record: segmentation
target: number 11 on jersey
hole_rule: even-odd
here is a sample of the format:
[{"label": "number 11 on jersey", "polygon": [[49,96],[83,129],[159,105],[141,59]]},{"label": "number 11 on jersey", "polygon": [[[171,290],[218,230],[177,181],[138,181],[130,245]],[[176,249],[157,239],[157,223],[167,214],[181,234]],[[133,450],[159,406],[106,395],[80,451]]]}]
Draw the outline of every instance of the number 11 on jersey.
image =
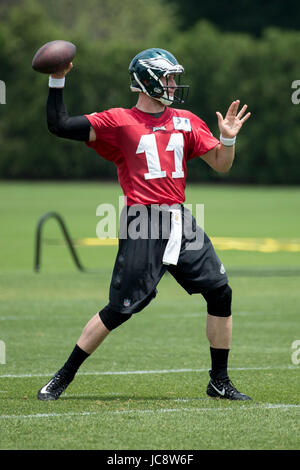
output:
[{"label": "number 11 on jersey", "polygon": [[[141,136],[138,147],[136,153],[137,154],[145,153],[147,162],[148,172],[144,174],[146,180],[166,177],[166,171],[161,170],[161,166],[157,147],[156,138],[155,134],[147,134]],[[175,169],[172,173],[172,178],[183,178],[184,174],[182,166],[183,158],[183,133],[175,133],[171,134],[169,142],[167,146],[166,151],[174,152]]]}]

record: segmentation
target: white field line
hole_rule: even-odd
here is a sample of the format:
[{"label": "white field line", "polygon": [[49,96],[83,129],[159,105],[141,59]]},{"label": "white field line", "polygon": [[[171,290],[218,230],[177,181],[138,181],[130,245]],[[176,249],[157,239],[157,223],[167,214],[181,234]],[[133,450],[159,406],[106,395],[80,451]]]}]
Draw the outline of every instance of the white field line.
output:
[{"label": "white field line", "polygon": [[275,409],[284,410],[294,408],[300,408],[300,405],[294,404],[278,404],[267,403],[263,404],[260,404],[254,407],[245,406],[235,407],[224,407],[182,408],[166,408],[154,410],[152,409],[143,409],[121,410],[108,411],[90,412],[77,412],[55,413],[40,413],[24,415],[0,415],[0,419],[24,419],[62,417],[77,417],[84,416],[130,414],[135,414],[139,415],[144,414],[175,413],[190,412],[194,413],[196,412],[221,411],[225,412],[230,411],[238,412],[237,411],[255,410],[266,409]]},{"label": "white field line", "polygon": [[[77,375],[89,376],[116,375],[132,375],[155,374],[182,373],[191,372],[208,372],[207,368],[196,369],[188,368],[184,368],[180,369],[174,369],[152,370],[144,370],[122,371],[96,371],[78,372]],[[267,370],[293,370],[300,369],[300,366],[267,366],[265,367],[251,367],[229,368],[228,370],[234,371]],[[50,377],[54,374],[53,373],[12,374],[4,374],[0,375],[0,378],[23,378],[46,377]]]}]

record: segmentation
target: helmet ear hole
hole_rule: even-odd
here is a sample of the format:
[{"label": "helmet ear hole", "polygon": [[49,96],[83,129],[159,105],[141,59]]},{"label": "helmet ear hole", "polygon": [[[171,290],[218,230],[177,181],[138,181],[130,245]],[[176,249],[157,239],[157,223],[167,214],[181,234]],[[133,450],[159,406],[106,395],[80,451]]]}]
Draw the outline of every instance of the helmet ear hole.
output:
[{"label": "helmet ear hole", "polygon": [[143,79],[142,82],[147,86],[151,85],[150,84],[150,81],[146,79]]}]

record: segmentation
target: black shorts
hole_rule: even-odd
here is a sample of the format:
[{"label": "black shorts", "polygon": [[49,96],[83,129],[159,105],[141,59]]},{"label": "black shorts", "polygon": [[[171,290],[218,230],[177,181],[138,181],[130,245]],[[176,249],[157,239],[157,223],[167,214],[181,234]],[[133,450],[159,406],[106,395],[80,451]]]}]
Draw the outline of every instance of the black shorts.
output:
[{"label": "black shorts", "polygon": [[[168,240],[168,235],[165,230],[166,222],[169,229],[171,213],[159,209],[159,218],[155,217],[155,221],[149,206],[142,206],[147,208],[148,225],[142,221],[139,228],[139,215],[127,215],[128,208],[124,208],[121,215],[119,237],[119,247],[113,271],[109,296],[109,306],[112,310],[122,313],[137,313],[147,306],[157,293],[156,287],[167,270],[189,294],[205,293],[228,283],[228,279],[223,265],[216,254],[210,239],[201,228],[197,226],[195,218],[181,205],[182,225],[189,218],[190,228],[183,231],[180,252],[177,265],[163,265],[163,256]],[[132,238],[129,228],[132,221],[141,231],[141,236]],[[153,226],[156,238],[150,237],[153,232]],[[197,240],[202,242],[198,248],[196,244]],[[164,216],[164,225],[161,221]]]}]

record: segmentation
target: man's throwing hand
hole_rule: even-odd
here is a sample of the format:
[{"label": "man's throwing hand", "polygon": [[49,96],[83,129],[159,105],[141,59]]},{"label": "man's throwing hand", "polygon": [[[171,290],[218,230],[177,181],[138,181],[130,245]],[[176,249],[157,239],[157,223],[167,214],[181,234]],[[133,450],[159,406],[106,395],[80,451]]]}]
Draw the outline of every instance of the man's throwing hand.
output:
[{"label": "man's throwing hand", "polygon": [[218,119],[218,124],[220,132],[224,138],[233,138],[237,135],[243,124],[250,116],[251,114],[249,111],[245,116],[244,114],[247,108],[247,105],[244,105],[238,113],[237,113],[240,102],[239,100],[235,100],[230,105],[226,114],[225,119],[220,112],[216,112]]},{"label": "man's throwing hand", "polygon": [[64,78],[67,73],[70,72],[73,67],[73,63],[71,62],[70,62],[67,67],[63,71],[55,73],[51,73],[51,77],[54,78],[59,79]]}]

